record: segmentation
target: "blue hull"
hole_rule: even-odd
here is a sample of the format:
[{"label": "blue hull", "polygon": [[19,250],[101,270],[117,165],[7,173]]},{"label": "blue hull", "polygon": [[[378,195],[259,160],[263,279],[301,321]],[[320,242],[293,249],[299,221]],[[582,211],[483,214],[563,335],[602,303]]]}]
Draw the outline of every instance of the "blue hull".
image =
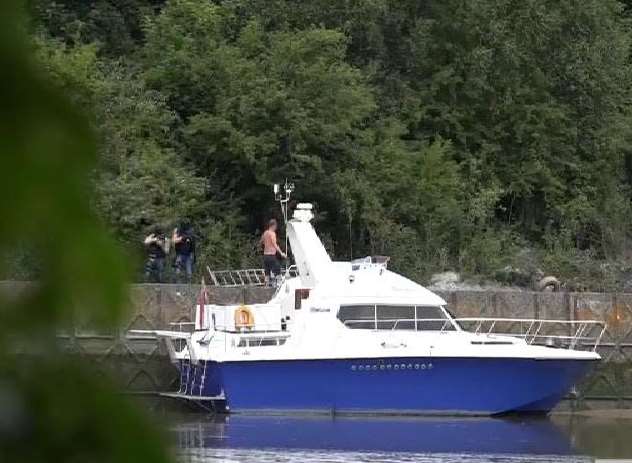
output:
[{"label": "blue hull", "polygon": [[347,413],[437,414],[446,415],[495,415],[509,413],[548,413],[589,371],[596,362],[581,360],[550,360],[482,358],[387,358],[379,359],[294,360],[278,361],[203,362],[191,368],[186,362],[181,367],[182,392],[193,395],[216,396],[224,392],[228,410],[235,412],[253,411]]}]

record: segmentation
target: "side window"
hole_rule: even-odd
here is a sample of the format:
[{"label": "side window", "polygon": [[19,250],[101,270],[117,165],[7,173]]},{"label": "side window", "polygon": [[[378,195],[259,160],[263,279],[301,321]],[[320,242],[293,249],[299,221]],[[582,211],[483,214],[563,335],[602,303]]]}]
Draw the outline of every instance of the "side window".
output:
[{"label": "side window", "polygon": [[383,330],[415,330],[415,306],[381,306],[377,306],[377,321],[378,329]]},{"label": "side window", "polygon": [[438,330],[453,330],[454,328],[439,306],[417,306],[416,308],[417,330],[421,331]]},{"label": "side window", "polygon": [[371,305],[353,305],[351,306],[341,306],[338,312],[338,319],[349,328],[356,329],[375,329],[375,306]]}]

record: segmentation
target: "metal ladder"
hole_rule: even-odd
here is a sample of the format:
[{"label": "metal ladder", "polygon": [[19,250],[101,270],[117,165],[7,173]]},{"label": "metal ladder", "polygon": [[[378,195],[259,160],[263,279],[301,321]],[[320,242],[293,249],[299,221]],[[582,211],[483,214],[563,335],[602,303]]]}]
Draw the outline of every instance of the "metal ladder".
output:
[{"label": "metal ladder", "polygon": [[265,283],[265,275],[263,269],[224,270],[218,271],[211,270],[211,268],[207,266],[207,271],[211,279],[210,283],[212,286],[225,287],[254,286],[263,286]]},{"label": "metal ladder", "polygon": [[[216,271],[207,266],[207,271],[209,275],[210,279],[209,285],[219,287],[261,286],[265,286],[265,276],[264,269],[252,269],[230,270],[224,270]],[[289,269],[289,276],[296,276],[298,272],[295,266],[291,266]],[[283,268],[279,277],[286,277],[286,269]]]}]

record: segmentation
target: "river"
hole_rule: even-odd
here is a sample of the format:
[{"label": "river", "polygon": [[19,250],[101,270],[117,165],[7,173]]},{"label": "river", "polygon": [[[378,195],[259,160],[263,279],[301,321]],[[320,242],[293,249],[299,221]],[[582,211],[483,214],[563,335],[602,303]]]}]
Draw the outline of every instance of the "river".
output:
[{"label": "river", "polygon": [[522,462],[591,462],[599,459],[632,458],[632,415],[628,410],[590,414],[558,414],[545,418],[390,418],[231,416],[220,416],[205,418],[198,415],[184,417],[174,428],[180,460],[184,463],[276,463],[321,462],[340,463],[363,462],[398,463],[411,462],[497,462],[501,461]]}]

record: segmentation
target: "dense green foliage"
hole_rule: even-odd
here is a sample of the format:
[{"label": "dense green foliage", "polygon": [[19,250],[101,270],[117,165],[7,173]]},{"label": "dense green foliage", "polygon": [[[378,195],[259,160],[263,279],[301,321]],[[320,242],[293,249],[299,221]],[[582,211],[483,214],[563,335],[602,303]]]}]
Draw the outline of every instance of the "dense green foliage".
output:
[{"label": "dense green foliage", "polygon": [[286,0],[30,0],[34,46],[42,64],[78,106],[91,108],[93,125],[100,141],[100,164],[94,175],[97,193],[95,207],[119,239],[136,248],[150,225],[170,227],[187,217],[193,221],[202,245],[202,261],[216,267],[240,266],[254,261],[254,235],[276,210],[269,185],[289,178],[298,184],[298,199],[316,202],[319,228],[336,256],[344,258],[372,253],[390,254],[395,268],[422,280],[434,271],[453,269],[472,275],[493,277],[507,264],[529,271],[535,268],[599,288],[618,287],[629,266],[630,249],[632,158],[630,147],[630,33],[625,5],[616,0],[428,0],[313,0],[305,3]]}]

